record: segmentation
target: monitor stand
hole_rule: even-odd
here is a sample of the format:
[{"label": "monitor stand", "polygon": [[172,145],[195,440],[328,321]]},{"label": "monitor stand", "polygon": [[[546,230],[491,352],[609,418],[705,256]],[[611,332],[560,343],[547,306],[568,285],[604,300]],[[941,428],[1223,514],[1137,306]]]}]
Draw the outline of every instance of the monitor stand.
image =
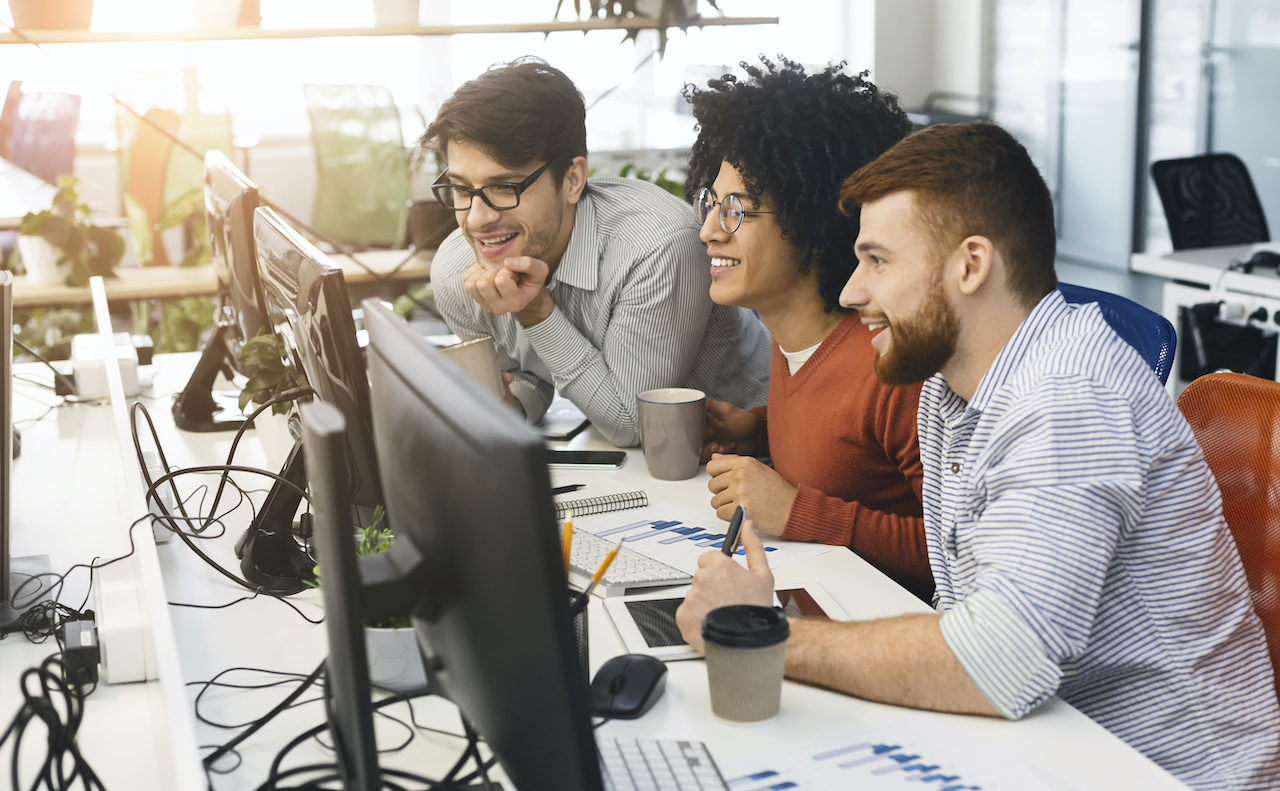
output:
[{"label": "monitor stand", "polygon": [[240,560],[241,571],[246,580],[276,595],[289,595],[300,592],[315,581],[314,572],[315,561],[294,538],[293,518],[303,498],[299,491],[307,486],[302,444],[298,439],[280,471],[280,476],[295,485],[291,486],[277,481],[273,485],[256,518],[236,543],[235,551]]},{"label": "monitor stand", "polygon": [[[51,582],[49,558],[46,554],[12,558],[9,565],[8,589],[0,592],[4,594],[0,604],[0,630],[8,628],[32,606],[48,598],[51,591]],[[15,591],[20,592],[22,608],[15,608],[12,603],[12,597]],[[32,576],[45,575],[39,582],[27,582]],[[27,586],[19,591],[25,582]]]},{"label": "monitor stand", "polygon": [[175,425],[182,430],[194,432],[229,431],[239,429],[246,421],[246,416],[238,407],[238,393],[213,390],[219,373],[224,373],[228,378],[232,377],[230,354],[226,340],[233,327],[228,324],[218,324],[208,342],[186,386],[175,400],[172,410]]}]

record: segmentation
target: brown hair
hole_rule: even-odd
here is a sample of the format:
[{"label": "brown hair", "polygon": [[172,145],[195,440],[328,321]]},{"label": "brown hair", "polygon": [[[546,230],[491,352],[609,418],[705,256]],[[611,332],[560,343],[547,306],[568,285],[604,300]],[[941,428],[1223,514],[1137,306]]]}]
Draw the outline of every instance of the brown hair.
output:
[{"label": "brown hair", "polygon": [[966,237],[977,234],[990,239],[1008,266],[1010,288],[1029,309],[1057,285],[1054,263],[1056,240],[1053,203],[1046,185],[1024,147],[1014,137],[995,124],[983,121],[927,127],[906,138],[846,179],[840,193],[840,210],[850,214],[859,206],[903,190],[914,194],[920,226],[932,236],[934,249],[940,256],[948,253]]},{"label": "brown hair", "polygon": [[459,87],[442,106],[420,141],[420,145],[443,156],[450,141],[463,141],[479,148],[505,167],[518,168],[536,161],[553,162],[552,177],[562,179],[574,157],[587,155],[584,102],[582,95],[567,75],[537,57],[524,57],[511,62],[497,65]]}]

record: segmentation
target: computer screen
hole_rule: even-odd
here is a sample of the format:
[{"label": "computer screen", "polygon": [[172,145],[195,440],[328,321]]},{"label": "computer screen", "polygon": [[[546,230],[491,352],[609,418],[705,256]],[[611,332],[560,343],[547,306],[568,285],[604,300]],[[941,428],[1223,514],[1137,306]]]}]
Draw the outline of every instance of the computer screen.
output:
[{"label": "computer screen", "polygon": [[0,603],[0,627],[7,625],[16,617],[9,605],[12,593],[11,572],[10,500],[11,496],[11,467],[13,463],[12,404],[13,392],[12,365],[13,359],[12,272],[0,269],[0,333],[3,337],[3,350],[0,354],[0,513]]},{"label": "computer screen", "polygon": [[324,686],[324,696],[342,788],[352,791],[375,791],[382,788],[374,730],[368,659],[363,636],[363,599],[357,557],[350,529],[350,507],[346,466],[346,423],[339,409],[323,402],[301,404],[304,449],[315,524],[313,547],[321,570],[321,589],[325,610],[325,627],[329,645]]},{"label": "computer screen", "polygon": [[[571,624],[567,587],[552,500],[543,438],[375,299],[362,303],[370,339],[368,355],[374,436],[389,522],[396,536],[391,566],[414,569],[407,603],[429,667],[431,689],[455,702],[493,752],[516,788],[600,791],[602,782],[587,704],[587,691]],[[395,562],[396,549],[411,550],[419,563]]]},{"label": "computer screen", "polygon": [[254,224],[254,234],[268,322],[281,344],[284,365],[298,383],[312,386],[316,398],[337,407],[346,418],[351,489],[350,498],[354,505],[371,508],[382,503],[371,431],[369,388],[363,353],[358,342],[343,271],[269,208],[257,209]]},{"label": "computer screen", "polygon": [[[4,346],[0,356],[0,629],[7,627],[20,617],[25,609],[49,596],[48,576],[49,564],[47,556],[13,557],[11,529],[12,503],[12,468],[15,463],[14,453],[13,402],[13,321],[12,298],[13,276],[10,271],[0,269],[0,342]],[[16,603],[13,597],[15,592],[21,593]]]},{"label": "computer screen", "polygon": [[174,402],[173,413],[177,427],[190,431],[218,431],[238,428],[244,421],[234,395],[214,391],[214,384],[219,372],[253,374],[238,360],[243,343],[268,328],[264,299],[259,281],[253,230],[253,214],[259,203],[258,188],[218,150],[206,153],[204,167],[204,200],[210,236],[211,264],[218,281],[218,300],[213,332],[187,385]]}]

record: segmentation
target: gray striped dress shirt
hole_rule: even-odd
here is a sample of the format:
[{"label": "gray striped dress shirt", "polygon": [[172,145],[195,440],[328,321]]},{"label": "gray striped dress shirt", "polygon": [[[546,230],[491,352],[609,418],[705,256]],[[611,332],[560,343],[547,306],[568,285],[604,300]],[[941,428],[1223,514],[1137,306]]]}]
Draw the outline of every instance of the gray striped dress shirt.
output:
[{"label": "gray striped dress shirt", "polygon": [[556,307],[548,319],[525,329],[512,317],[485,313],[463,289],[463,273],[477,262],[474,251],[458,229],[442,243],[431,265],[436,303],[446,322],[463,340],[486,335],[493,336],[501,369],[515,374],[511,389],[532,421],[544,414],[556,390],[572,401],[607,439],[619,446],[632,446],[640,441],[635,396],[648,388],[688,386],[746,409],[766,402],[770,357],[770,337],[754,314],[736,307],[715,305],[709,298],[710,262],[690,206],[654,185],[637,179],[592,178],[577,207],[572,237],[548,288]]},{"label": "gray striped dress shirt", "polygon": [[1264,789],[1280,785],[1280,718],[1262,626],[1254,613],[1236,547],[1222,516],[1220,494],[1190,428],[1143,360],[1106,325],[1096,305],[1069,306],[1055,289],[1037,306],[1007,343],[967,404],[936,375],[922,389],[919,412],[926,532],[944,638],[979,689],[1005,717],[1018,719],[1056,694],[1196,789]]}]

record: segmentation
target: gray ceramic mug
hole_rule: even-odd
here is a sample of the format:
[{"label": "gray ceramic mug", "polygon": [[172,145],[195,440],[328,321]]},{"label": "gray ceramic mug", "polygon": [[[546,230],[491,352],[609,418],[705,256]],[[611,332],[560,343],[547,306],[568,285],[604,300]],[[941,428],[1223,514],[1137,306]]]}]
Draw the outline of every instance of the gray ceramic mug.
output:
[{"label": "gray ceramic mug", "polygon": [[663,480],[681,480],[693,477],[698,471],[704,431],[706,395],[701,391],[689,388],[660,388],[642,392],[636,397],[642,448],[649,472],[655,478]]},{"label": "gray ceramic mug", "polygon": [[504,398],[506,389],[499,370],[494,342],[490,335],[481,337],[444,347],[440,351],[500,400]]}]

